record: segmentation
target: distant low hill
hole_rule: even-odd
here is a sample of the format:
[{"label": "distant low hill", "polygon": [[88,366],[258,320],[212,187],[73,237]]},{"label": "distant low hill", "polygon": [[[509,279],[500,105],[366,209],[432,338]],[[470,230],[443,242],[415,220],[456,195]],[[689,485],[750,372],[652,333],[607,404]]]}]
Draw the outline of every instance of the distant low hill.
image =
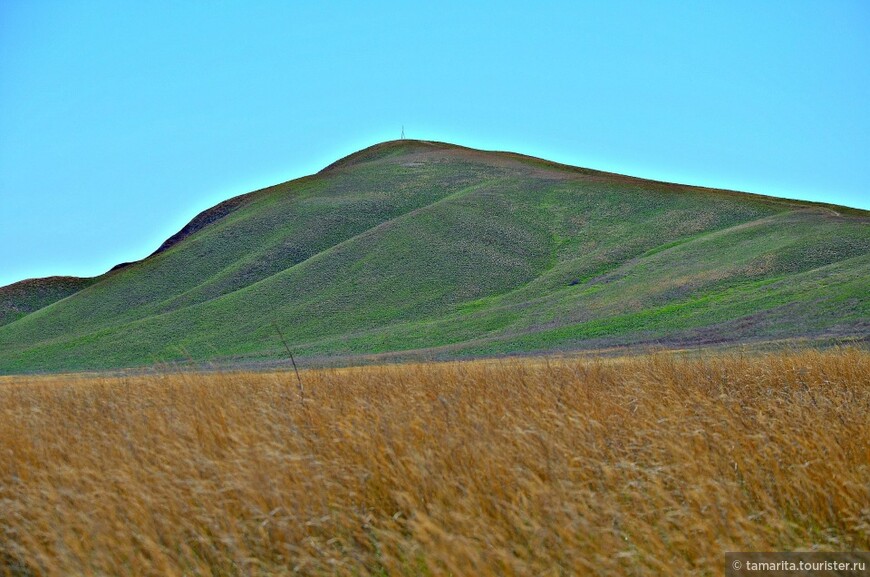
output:
[{"label": "distant low hill", "polygon": [[233,198],[201,214],[146,259],[121,266],[93,279],[54,278],[25,281],[0,289],[0,372],[106,369],[185,359],[231,363],[269,362],[285,356],[274,325],[279,326],[296,354],[316,362],[372,356],[383,359],[413,355],[438,358],[645,346],[694,347],[738,343],[853,340],[867,341],[870,330],[870,213],[856,209],[653,181],[561,165],[511,153],[479,151],[443,143],[403,140],[379,144],[340,160],[317,174]]},{"label": "distant low hill", "polygon": [[51,277],[25,280],[9,285],[0,288],[0,326],[8,324],[26,315],[73,294],[96,282],[97,278],[82,278],[63,276]]}]

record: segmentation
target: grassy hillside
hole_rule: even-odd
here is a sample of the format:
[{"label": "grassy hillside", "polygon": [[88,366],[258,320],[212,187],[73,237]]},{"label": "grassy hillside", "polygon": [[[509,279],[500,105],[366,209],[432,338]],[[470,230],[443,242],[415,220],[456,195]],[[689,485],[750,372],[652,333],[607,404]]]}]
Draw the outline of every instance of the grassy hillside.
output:
[{"label": "grassy hillside", "polygon": [[256,361],[279,358],[283,353],[272,323],[277,323],[300,356],[325,357],[416,351],[427,356],[457,356],[649,344],[684,346],[796,338],[867,338],[870,327],[870,214],[852,209],[650,181],[564,166],[514,154],[482,152],[440,143],[399,141],[377,145],[341,160],[315,175],[235,198],[202,214],[149,258],[112,272],[75,294],[0,327],[0,371],[99,369],[178,359]]},{"label": "grassy hillside", "polygon": [[96,278],[83,278],[59,276],[25,280],[0,288],[0,326],[10,323],[28,314],[38,310],[69,296],[96,282]]}]

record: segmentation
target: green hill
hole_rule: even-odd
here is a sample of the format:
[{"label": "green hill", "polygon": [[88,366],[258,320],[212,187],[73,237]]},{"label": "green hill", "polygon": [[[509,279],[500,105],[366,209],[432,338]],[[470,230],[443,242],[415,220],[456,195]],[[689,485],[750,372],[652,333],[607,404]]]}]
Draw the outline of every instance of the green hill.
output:
[{"label": "green hill", "polygon": [[854,209],[645,180],[562,165],[509,153],[484,152],[441,143],[403,140],[379,144],[342,159],[317,174],[231,199],[201,214],[148,258],[36,298],[34,292],[0,293],[0,309],[17,311],[0,317],[0,372],[113,368],[180,359],[254,362],[284,357],[273,323],[278,323],[297,355],[317,359],[414,351],[425,356],[442,357],[647,345],[690,346],[796,339],[867,339],[870,327],[870,213]]}]

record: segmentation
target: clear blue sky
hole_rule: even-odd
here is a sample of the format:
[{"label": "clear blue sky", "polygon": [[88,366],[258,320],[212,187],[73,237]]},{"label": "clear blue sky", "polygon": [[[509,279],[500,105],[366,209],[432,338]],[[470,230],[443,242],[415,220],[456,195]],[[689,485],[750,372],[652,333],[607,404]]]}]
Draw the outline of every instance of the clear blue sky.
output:
[{"label": "clear blue sky", "polygon": [[480,148],[518,151],[567,163],[653,178],[870,208],[870,2],[858,1],[639,2],[489,3],[443,2],[132,2],[3,0],[0,4],[0,285],[29,277],[57,274],[95,276],[119,262],[143,258],[197,213],[227,197],[314,172],[339,157],[376,142],[397,138],[404,123],[409,138],[442,140]]}]

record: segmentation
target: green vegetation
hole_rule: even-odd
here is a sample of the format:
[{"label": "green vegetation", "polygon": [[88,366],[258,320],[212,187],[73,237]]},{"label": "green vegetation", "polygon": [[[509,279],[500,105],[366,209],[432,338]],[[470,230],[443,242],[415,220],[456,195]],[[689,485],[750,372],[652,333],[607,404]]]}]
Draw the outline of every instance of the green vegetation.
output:
[{"label": "green vegetation", "polygon": [[0,288],[0,326],[8,324],[32,312],[36,311],[73,294],[85,288],[97,280],[92,278],[82,278],[55,276],[45,278],[29,279],[6,286]]},{"label": "green vegetation", "polygon": [[274,360],[283,356],[272,322],[279,324],[297,352],[314,360],[376,354],[414,354],[425,358],[645,345],[690,346],[790,339],[865,339],[870,332],[870,213],[832,206],[656,182],[564,166],[513,154],[481,152],[435,142],[397,141],[371,147],[338,162],[318,174],[239,197],[204,214],[152,256],[38,301],[29,291],[0,301],[3,310],[21,311],[0,319],[0,372],[112,368],[186,359],[244,363]]}]

